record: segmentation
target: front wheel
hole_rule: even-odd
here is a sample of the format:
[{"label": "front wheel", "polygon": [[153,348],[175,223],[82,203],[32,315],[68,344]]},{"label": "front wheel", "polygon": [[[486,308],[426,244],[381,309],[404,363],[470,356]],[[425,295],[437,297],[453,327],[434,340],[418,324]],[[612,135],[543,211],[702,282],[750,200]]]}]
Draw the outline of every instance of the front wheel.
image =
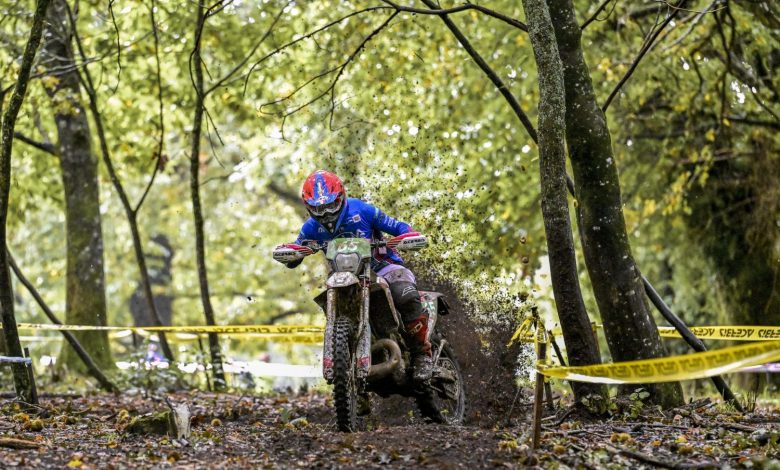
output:
[{"label": "front wheel", "polygon": [[440,333],[435,333],[431,339],[433,356],[438,358],[434,366],[433,376],[428,386],[416,396],[417,404],[423,416],[433,422],[453,425],[462,424],[465,411],[465,391],[463,377],[456,357],[452,348],[449,343],[445,341]]},{"label": "front wheel", "polygon": [[334,374],[333,378],[334,396],[338,429],[343,432],[354,432],[357,426],[356,407],[357,395],[355,377],[355,367],[351,351],[352,324],[347,318],[339,318],[334,324],[333,347],[333,368]]}]

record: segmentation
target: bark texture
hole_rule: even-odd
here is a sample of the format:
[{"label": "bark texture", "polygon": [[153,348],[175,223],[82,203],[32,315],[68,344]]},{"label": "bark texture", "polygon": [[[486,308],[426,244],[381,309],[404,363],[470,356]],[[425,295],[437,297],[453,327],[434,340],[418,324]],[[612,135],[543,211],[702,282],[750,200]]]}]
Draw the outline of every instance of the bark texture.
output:
[{"label": "bark texture", "polygon": [[[571,365],[587,365],[600,363],[600,357],[580,289],[568,202],[565,172],[565,114],[566,108],[563,71],[555,40],[553,27],[545,0],[523,0],[531,40],[537,65],[540,94],[538,132],[541,184],[541,203],[555,300]],[[578,402],[589,396],[596,396],[601,400],[588,399],[589,403],[600,403],[606,406],[608,395],[605,385],[572,382],[573,391]],[[605,407],[597,411],[606,411]]]},{"label": "bark texture", "polygon": [[[7,222],[11,177],[11,165],[13,138],[16,120],[25,96],[32,66],[42,35],[44,19],[49,0],[39,0],[36,5],[31,32],[23,54],[17,81],[12,93],[7,111],[3,114],[2,125],[0,131],[0,248],[0,286],[0,314],[2,318],[3,332],[9,355],[23,358],[23,352],[19,340],[14,309],[14,298],[7,250],[4,249],[7,241]],[[27,403],[32,403],[33,389],[24,364],[11,364],[17,399]],[[2,105],[2,96],[0,96],[0,108]]]},{"label": "bark texture", "polygon": [[[581,32],[571,0],[547,0],[554,26],[559,52],[563,66],[566,96],[566,136],[574,177],[579,208],[578,216],[585,260],[603,322],[610,351],[615,361],[621,361],[665,356],[666,352],[649,311],[640,274],[631,253],[623,215],[618,174],[605,117],[596,100],[588,67],[585,61],[581,44]],[[682,404],[682,390],[679,383],[645,384],[654,402],[666,407]]]},{"label": "bark texture", "polygon": [[[66,315],[65,320],[66,324],[106,325],[106,307],[103,246],[97,171],[97,159],[92,150],[90,126],[80,97],[81,90],[73,52],[70,46],[70,31],[65,0],[54,0],[49,7],[42,56],[44,66],[59,82],[47,88],[55,109],[54,118],[58,133],[58,153],[65,196],[67,254],[66,295]],[[76,338],[101,369],[113,367],[107,333],[103,331],[74,332]],[[83,371],[83,364],[70,346],[63,348],[64,364]]]},{"label": "bark texture", "polygon": [[[195,104],[192,133],[191,150],[190,183],[196,239],[197,266],[202,304],[207,325],[215,325],[214,311],[210,299],[209,287],[205,255],[204,219],[202,213],[199,189],[200,155],[200,145],[204,108],[204,87],[203,66],[200,54],[201,35],[205,22],[203,5],[199,3],[197,10],[197,19],[195,31],[195,48],[191,56],[194,76],[195,98]],[[221,356],[221,351],[217,334],[209,332],[208,337],[215,388],[220,389],[226,385]]]}]

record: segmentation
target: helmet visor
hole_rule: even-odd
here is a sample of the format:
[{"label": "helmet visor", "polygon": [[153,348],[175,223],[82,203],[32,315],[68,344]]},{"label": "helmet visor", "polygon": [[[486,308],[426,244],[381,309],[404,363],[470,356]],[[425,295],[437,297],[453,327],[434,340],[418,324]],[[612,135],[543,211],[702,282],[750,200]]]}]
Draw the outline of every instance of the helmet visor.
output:
[{"label": "helmet visor", "polygon": [[343,203],[343,198],[340,194],[338,197],[331,202],[314,206],[315,205],[307,204],[307,208],[312,215],[320,217],[329,214],[335,214],[339,212]]}]

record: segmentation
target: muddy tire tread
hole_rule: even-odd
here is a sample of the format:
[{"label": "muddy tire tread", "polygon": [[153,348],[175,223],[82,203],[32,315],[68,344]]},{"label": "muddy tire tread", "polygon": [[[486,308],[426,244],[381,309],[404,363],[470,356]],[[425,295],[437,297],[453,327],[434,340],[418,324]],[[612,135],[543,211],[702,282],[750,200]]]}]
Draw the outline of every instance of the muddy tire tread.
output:
[{"label": "muddy tire tread", "polygon": [[354,432],[356,428],[356,393],[354,383],[353,366],[351,358],[350,341],[352,326],[348,319],[343,318],[337,320],[334,327],[333,347],[334,371],[333,385],[337,427],[341,432]]},{"label": "muddy tire tread", "polygon": [[[435,423],[446,424],[447,421],[442,414],[440,409],[436,405],[434,397],[436,392],[430,388],[423,393],[417,395],[415,400],[418,408],[422,416],[426,419]],[[466,391],[464,386],[462,374],[456,355],[450,344],[445,344],[446,355],[455,363],[458,368],[460,375],[460,386],[464,397],[463,414],[456,424],[460,424],[464,420],[467,403],[465,397]],[[437,344],[441,344],[443,336],[440,332],[435,332],[431,340]]]}]

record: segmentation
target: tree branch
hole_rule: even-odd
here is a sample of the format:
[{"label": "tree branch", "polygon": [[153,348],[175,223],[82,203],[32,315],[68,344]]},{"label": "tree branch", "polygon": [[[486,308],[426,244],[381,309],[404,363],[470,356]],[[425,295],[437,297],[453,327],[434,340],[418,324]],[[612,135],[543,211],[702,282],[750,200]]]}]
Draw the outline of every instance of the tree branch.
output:
[{"label": "tree branch", "polygon": [[155,164],[150,178],[142,194],[133,210],[136,214],[139,210],[148,194],[163,163],[163,156],[165,129],[164,118],[164,107],[161,76],[161,72],[159,50],[159,34],[156,22],[155,13],[155,0],[151,0],[149,11],[154,41],[154,45],[156,68],[155,78],[158,92],[157,94],[159,114],[159,135],[157,148],[155,154]]},{"label": "tree branch", "polygon": [[367,8],[353,12],[338,19],[330,22],[302,36],[275,49],[261,58],[251,66],[244,79],[244,85],[242,94],[246,95],[246,90],[250,76],[257,66],[264,62],[271,57],[296,44],[306,39],[311,38],[317,34],[350,18],[366,12],[373,11],[386,10],[391,7],[377,6]]},{"label": "tree branch", "polygon": [[[94,362],[93,360],[70,331],[60,330],[65,339],[73,348],[86,367],[89,374],[93,376],[104,390],[115,393],[119,392],[119,388],[108,379]],[[9,263],[15,275],[22,285],[24,285],[44,313],[54,325],[63,325],[46,303],[38,291],[26,277],[19,268],[9,250],[6,249]]]},{"label": "tree branch", "polygon": [[704,16],[707,13],[711,11],[716,13],[720,9],[713,9],[721,0],[712,0],[714,1],[703,10],[697,13],[693,20],[686,31],[679,37],[673,42],[662,50],[662,52],[666,52],[672,49],[677,46],[684,41],[687,36],[691,33],[699,22]]},{"label": "tree branch", "polygon": [[267,30],[254,46],[248,55],[224,76],[207,89],[203,94],[208,95],[216,89],[221,86],[246,64],[268,37],[271,33],[284,12],[285,8],[294,0],[289,0],[286,6],[281,9],[280,10]]},{"label": "tree branch", "polygon": [[[514,96],[496,73],[486,62],[478,52],[474,48],[465,36],[449,17],[448,15],[440,15],[441,19],[480,68],[488,77],[508,103],[519,119],[534,142],[538,141],[536,130]],[[422,0],[424,4],[433,10],[438,8],[436,4],[431,0]]]},{"label": "tree branch", "polygon": [[[590,18],[588,18],[580,27],[582,31],[591,23],[596,20],[598,16],[606,7],[612,0],[605,0],[597,9]],[[617,5],[617,0],[615,0],[615,5],[616,3]],[[607,18],[610,17],[608,13]],[[598,21],[604,21],[603,19]],[[613,5],[613,10],[615,6]]]},{"label": "tree branch", "polygon": [[663,30],[674,18],[680,10],[680,8],[688,0],[680,0],[676,5],[672,6],[670,4],[672,11],[660,26],[655,30],[650,38],[643,45],[638,54],[626,73],[621,79],[606,100],[602,107],[602,111],[605,112],[622,87],[628,80],[634,72],[642,59],[651,48],[657,38]]},{"label": "tree branch", "polygon": [[469,10],[476,10],[486,15],[500,20],[527,33],[528,29],[526,24],[507,15],[477,4],[468,3],[447,9],[425,9],[399,5],[389,0],[381,0],[385,3],[389,5],[397,11],[402,12],[406,12],[418,14],[444,16],[449,14],[461,12]]},{"label": "tree branch", "polygon": [[726,117],[730,121],[736,123],[749,125],[769,128],[770,129],[780,130],[780,122],[770,121],[757,119],[748,117],[744,117],[736,116],[731,115]]},{"label": "tree branch", "polygon": [[[276,104],[288,100],[299,91],[318,79],[337,71],[336,76],[328,87],[316,96],[303,104],[283,113],[282,117],[288,117],[317,101],[328,94],[335,95],[335,89],[338,81],[343,74],[347,67],[359,54],[368,42],[379,34],[400,12],[395,11],[379,26],[363,39],[353,53],[348,56],[344,62],[337,66],[319,74],[308,80],[287,96],[269,103],[264,104],[259,107],[260,110],[266,106]],[[331,116],[334,111],[333,104],[330,110]]]},{"label": "tree branch", "polygon": [[58,152],[57,147],[49,143],[41,142],[36,141],[24,135],[19,132],[14,132],[13,137],[17,139],[26,144],[50,154],[58,157]]},{"label": "tree branch", "polygon": [[[114,28],[116,38],[117,64],[117,75],[116,79],[117,81],[112,91],[112,95],[118,89],[121,78],[122,67],[121,58],[121,47],[120,34],[113,7],[114,3],[118,0],[109,0],[108,7],[109,14]],[[152,9],[154,6],[154,0],[152,0]],[[155,36],[157,35],[156,29],[154,32]]]},{"label": "tree branch", "polygon": [[[30,75],[30,80],[41,78],[45,76],[53,76],[57,77],[85,67],[89,64],[102,61],[102,60],[115,54],[121,54],[121,49],[115,52],[108,52],[98,57],[86,58],[80,63],[74,63],[73,65],[56,67],[47,70],[47,71]],[[128,49],[136,45],[146,39],[152,33],[146,33],[135,40],[125,45],[122,49]],[[4,89],[0,90],[0,96],[10,91],[14,88],[15,84],[11,84],[10,86]]]}]

